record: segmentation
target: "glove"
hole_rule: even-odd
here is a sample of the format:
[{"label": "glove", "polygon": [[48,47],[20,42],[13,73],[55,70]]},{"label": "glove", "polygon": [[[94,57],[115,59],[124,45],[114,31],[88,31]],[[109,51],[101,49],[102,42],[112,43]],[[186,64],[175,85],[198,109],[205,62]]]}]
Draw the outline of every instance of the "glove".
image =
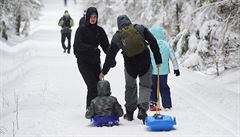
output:
[{"label": "glove", "polygon": [[180,72],[177,68],[177,70],[174,70],[174,74],[177,76],[181,75],[180,74]]},{"label": "glove", "polygon": [[112,62],[110,67],[113,68],[116,66],[116,60],[112,61]]}]

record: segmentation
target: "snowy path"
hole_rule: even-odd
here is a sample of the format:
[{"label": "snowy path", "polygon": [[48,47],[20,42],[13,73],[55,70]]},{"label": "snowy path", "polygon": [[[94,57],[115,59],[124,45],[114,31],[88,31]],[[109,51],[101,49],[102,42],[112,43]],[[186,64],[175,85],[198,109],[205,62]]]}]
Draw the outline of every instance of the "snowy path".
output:
[{"label": "snowy path", "polygon": [[[5,82],[1,86],[1,94],[0,137],[9,137],[14,135],[17,137],[23,137],[27,136],[31,137],[60,136],[78,137],[97,136],[125,136],[147,136],[151,137],[163,136],[174,137],[179,136],[196,137],[230,137],[239,136],[239,114],[239,94],[226,89],[216,81],[201,75],[181,68],[181,77],[176,77],[171,74],[169,77],[169,81],[171,88],[174,108],[170,111],[161,113],[172,115],[177,117],[177,130],[169,132],[148,132],[146,127],[136,117],[136,112],[134,121],[129,122],[121,118],[120,121],[121,125],[117,127],[102,127],[104,128],[91,127],[88,120],[84,118],[85,108],[86,87],[82,79],[78,70],[75,57],[71,54],[63,54],[61,49],[59,28],[57,22],[64,10],[63,6],[55,0],[45,0],[46,5],[43,10],[43,15],[40,21],[35,25],[31,35],[25,42],[16,45],[23,48],[14,52],[1,52],[1,58],[6,61],[2,67],[4,71],[1,75],[5,78],[9,76],[9,81]],[[112,69],[106,77],[111,83],[113,95],[117,97],[122,107],[124,104],[124,90],[123,61],[119,54],[116,68]],[[75,21],[75,30],[83,9],[70,3],[69,11]],[[12,57],[12,63],[7,57]],[[18,103],[16,103],[16,98],[18,98]],[[73,32],[72,39],[75,37]],[[17,105],[19,110],[16,111]],[[2,83],[5,79],[1,79]],[[18,54],[13,56],[16,52]]]},{"label": "snowy path", "polygon": [[[179,117],[183,117],[179,119],[181,119],[183,123],[187,123],[189,127],[198,127],[192,129],[190,128],[192,133],[203,132],[200,134],[205,134],[209,136],[233,136],[237,134],[238,129],[239,125],[238,121],[236,121],[239,114],[239,95],[235,94],[235,96],[228,99],[234,99],[232,100],[228,100],[228,106],[224,106],[225,104],[220,102],[222,99],[219,100],[217,94],[224,94],[218,89],[222,89],[222,86],[218,86],[214,85],[216,90],[214,91],[210,91],[211,87],[205,87],[204,82],[202,82],[203,77],[200,75],[196,75],[192,73],[187,74],[186,70],[182,72],[186,74],[179,79],[170,81],[173,92],[173,97],[174,95],[179,99],[175,99],[176,109],[181,109],[185,112],[174,112]],[[235,108],[235,111],[229,111],[225,110],[230,106]],[[213,97],[210,92],[215,92]],[[198,81],[193,77],[198,77]],[[216,84],[215,82],[211,82],[210,84]],[[232,101],[236,101],[235,103],[229,103]],[[204,91],[206,93],[200,93]],[[187,76],[190,74],[192,76]],[[232,106],[230,105],[235,104]],[[228,94],[230,93],[225,93]]]}]

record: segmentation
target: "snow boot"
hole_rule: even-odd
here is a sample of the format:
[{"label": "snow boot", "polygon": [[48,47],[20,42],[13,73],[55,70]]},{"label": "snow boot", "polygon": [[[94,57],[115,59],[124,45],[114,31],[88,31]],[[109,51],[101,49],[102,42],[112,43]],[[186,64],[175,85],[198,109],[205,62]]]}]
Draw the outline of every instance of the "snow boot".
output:
[{"label": "snow boot", "polygon": [[132,121],[133,119],[133,115],[134,111],[126,111],[126,114],[124,114],[124,119],[129,120],[127,121]]},{"label": "snow boot", "polygon": [[143,121],[143,124],[145,124],[145,120],[147,116],[147,110],[143,109],[144,108],[139,108],[139,112],[138,113],[137,118]]},{"label": "snow boot", "polygon": [[70,54],[70,46],[69,44],[68,48],[65,49],[67,49],[67,53]]}]

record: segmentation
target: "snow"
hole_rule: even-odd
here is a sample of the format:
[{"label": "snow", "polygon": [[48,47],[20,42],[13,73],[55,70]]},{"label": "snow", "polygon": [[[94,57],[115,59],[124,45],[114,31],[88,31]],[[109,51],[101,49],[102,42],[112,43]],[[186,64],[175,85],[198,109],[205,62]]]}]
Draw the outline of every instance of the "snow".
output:
[{"label": "snow", "polygon": [[[39,22],[35,22],[30,30],[29,37],[11,46],[0,40],[0,137],[7,137],[13,136],[18,137],[80,137],[97,136],[112,137],[116,136],[129,137],[141,136],[150,137],[164,136],[173,137],[179,136],[196,137],[240,137],[240,94],[240,68],[231,69],[223,72],[219,77],[211,75],[206,75],[200,72],[195,72],[182,67],[180,68],[181,76],[176,78],[173,74],[169,74],[169,84],[171,88],[173,107],[171,111],[161,111],[162,114],[176,116],[177,121],[176,130],[168,132],[150,132],[142,122],[136,118],[137,110],[134,114],[134,119],[131,123],[120,117],[120,125],[113,127],[94,127],[90,125],[90,121],[84,118],[86,97],[86,87],[78,70],[76,60],[73,54],[63,54],[60,42],[60,29],[57,25],[58,20],[62,15],[64,10],[68,9],[75,22],[75,27],[73,28],[72,43],[74,38],[74,33],[78,25],[79,20],[85,7],[83,6],[84,2],[79,2],[80,5],[73,5],[73,1],[69,1],[69,8],[63,7],[63,3],[59,3],[58,0],[43,0],[45,6],[43,9]],[[117,57],[117,66],[109,72],[105,79],[110,81],[112,89],[112,94],[117,97],[123,108],[124,106],[124,85],[123,60],[120,54]],[[191,60],[195,60],[193,55]],[[148,115],[153,115],[149,111]],[[105,59],[103,54],[102,59]]]}]

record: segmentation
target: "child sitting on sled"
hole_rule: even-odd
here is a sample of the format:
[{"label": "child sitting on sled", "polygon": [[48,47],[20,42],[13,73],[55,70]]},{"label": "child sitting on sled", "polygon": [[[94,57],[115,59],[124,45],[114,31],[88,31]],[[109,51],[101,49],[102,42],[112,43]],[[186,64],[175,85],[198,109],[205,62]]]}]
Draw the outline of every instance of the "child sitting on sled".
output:
[{"label": "child sitting on sled", "polygon": [[112,96],[111,95],[111,91],[110,84],[108,81],[104,80],[98,82],[97,87],[98,92],[98,96],[91,101],[90,106],[89,106],[85,115],[85,116],[87,119],[91,119],[94,125],[97,126],[109,126],[118,125],[119,119],[119,117],[123,116],[123,110],[121,106],[118,102],[116,97]]}]

